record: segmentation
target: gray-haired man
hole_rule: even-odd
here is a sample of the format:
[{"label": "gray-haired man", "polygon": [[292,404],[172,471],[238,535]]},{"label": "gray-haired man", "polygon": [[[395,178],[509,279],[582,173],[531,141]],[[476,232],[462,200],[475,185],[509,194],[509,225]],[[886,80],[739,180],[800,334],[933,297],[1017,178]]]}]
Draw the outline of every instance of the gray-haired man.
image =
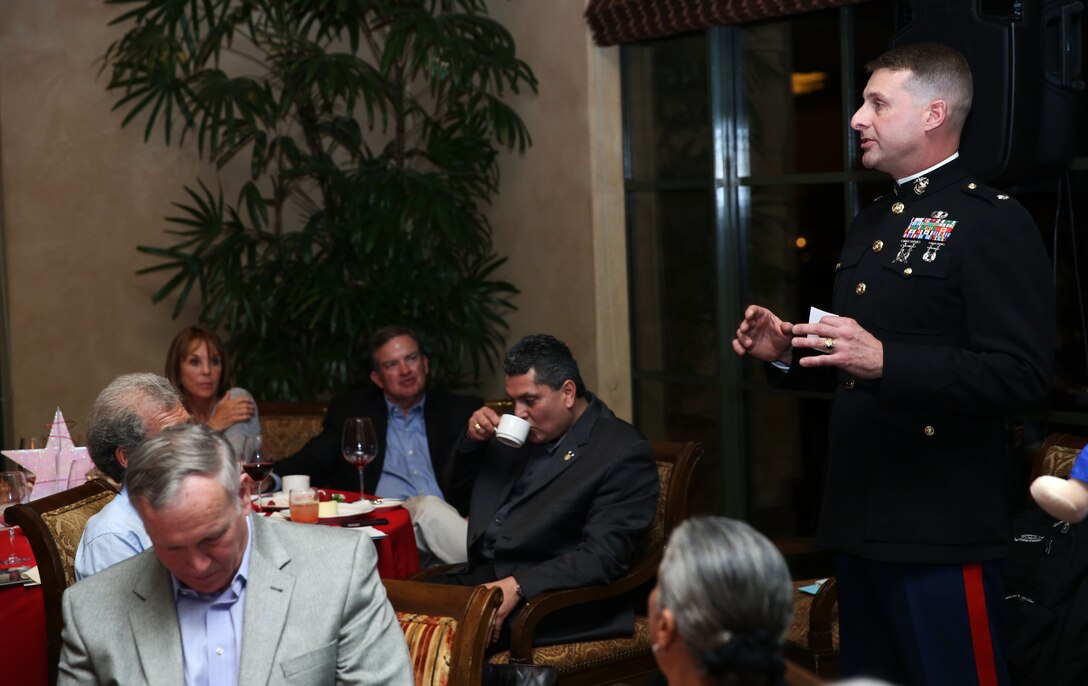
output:
[{"label": "gray-haired man", "polygon": [[172,427],[144,442],[131,456],[125,482],[154,547],[66,590],[63,602],[64,630],[58,684],[184,683],[234,686],[244,679],[248,683],[413,685],[406,643],[376,572],[377,553],[369,538],[357,531],[273,521],[251,515],[249,495],[252,482],[242,475],[227,440],[202,424]]},{"label": "gray-haired man", "polygon": [[[123,480],[129,456],[145,438],[156,435],[165,427],[188,421],[189,416],[176,389],[167,379],[150,372],[121,375],[101,391],[89,413],[87,435],[88,450],[92,460],[99,470],[118,483]],[[126,489],[122,488],[120,495],[89,520],[76,553],[74,570],[78,581],[140,552],[151,545],[143,525],[133,509]]]}]

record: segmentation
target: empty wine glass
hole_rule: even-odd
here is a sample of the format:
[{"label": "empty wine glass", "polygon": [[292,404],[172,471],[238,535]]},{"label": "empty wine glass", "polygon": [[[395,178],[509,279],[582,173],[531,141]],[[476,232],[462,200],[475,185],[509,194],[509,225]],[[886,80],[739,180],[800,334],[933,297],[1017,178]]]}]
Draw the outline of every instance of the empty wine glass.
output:
[{"label": "empty wine glass", "polygon": [[7,521],[7,511],[10,506],[28,502],[30,498],[30,490],[24,473],[19,471],[0,472],[0,512],[3,516],[5,527],[8,531],[9,535],[10,555],[0,563],[6,566],[15,565],[30,561],[29,559],[16,555],[14,545],[14,526]]},{"label": "empty wine glass", "polygon": [[359,476],[359,493],[364,494],[364,468],[376,457],[378,450],[378,443],[372,420],[368,417],[353,417],[345,420],[342,443],[342,454],[347,461],[357,467]]},{"label": "empty wine glass", "polygon": [[256,510],[261,511],[260,496],[263,481],[273,470],[273,461],[263,449],[261,435],[246,436],[240,456],[240,462],[244,473],[250,477],[254,485]]}]

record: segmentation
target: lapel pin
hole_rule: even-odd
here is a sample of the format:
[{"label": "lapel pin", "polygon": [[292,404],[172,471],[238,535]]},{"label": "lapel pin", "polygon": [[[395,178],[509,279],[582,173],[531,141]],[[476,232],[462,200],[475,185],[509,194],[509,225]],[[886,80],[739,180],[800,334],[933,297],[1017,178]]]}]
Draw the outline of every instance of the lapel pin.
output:
[{"label": "lapel pin", "polygon": [[574,455],[573,451],[567,451],[563,457],[564,462],[565,461],[570,461],[574,456]]}]

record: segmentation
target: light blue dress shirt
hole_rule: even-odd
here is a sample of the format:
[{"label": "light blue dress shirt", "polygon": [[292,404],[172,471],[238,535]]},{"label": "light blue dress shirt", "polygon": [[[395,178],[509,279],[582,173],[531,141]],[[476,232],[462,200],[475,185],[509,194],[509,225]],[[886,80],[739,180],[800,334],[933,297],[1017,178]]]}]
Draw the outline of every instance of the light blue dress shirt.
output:
[{"label": "light blue dress shirt", "polygon": [[96,573],[137,554],[153,546],[141,520],[132,505],[126,488],[122,487],[121,492],[96,514],[89,519],[76,552],[74,569],[77,581]]},{"label": "light blue dress shirt", "polygon": [[421,495],[431,495],[445,499],[435,476],[432,462],[430,458],[423,413],[426,397],[411,408],[407,415],[397,406],[386,399],[388,414],[388,426],[386,436],[386,448],[382,471],[376,490],[376,495],[383,498],[405,498]]},{"label": "light blue dress shirt", "polygon": [[236,686],[239,681],[240,655],[242,647],[244,599],[252,544],[252,530],[247,516],[248,541],[239,568],[229,586],[219,593],[200,593],[185,586],[171,574],[182,645],[185,686]]}]

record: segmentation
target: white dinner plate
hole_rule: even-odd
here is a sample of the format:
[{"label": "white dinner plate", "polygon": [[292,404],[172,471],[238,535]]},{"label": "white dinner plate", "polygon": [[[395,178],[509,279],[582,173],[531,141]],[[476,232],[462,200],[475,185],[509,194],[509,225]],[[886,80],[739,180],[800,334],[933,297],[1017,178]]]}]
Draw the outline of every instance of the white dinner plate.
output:
[{"label": "white dinner plate", "polygon": [[387,509],[404,506],[403,505],[406,500],[397,498],[381,498],[369,501],[373,504],[374,509]]},{"label": "white dinner plate", "polygon": [[261,495],[256,501],[259,506],[263,509],[287,509],[289,506],[287,494],[280,492],[275,492]]},{"label": "white dinner plate", "polygon": [[362,500],[351,503],[340,502],[338,506],[338,514],[336,518],[350,517],[371,512],[376,509],[374,504],[370,501],[366,500]]}]

